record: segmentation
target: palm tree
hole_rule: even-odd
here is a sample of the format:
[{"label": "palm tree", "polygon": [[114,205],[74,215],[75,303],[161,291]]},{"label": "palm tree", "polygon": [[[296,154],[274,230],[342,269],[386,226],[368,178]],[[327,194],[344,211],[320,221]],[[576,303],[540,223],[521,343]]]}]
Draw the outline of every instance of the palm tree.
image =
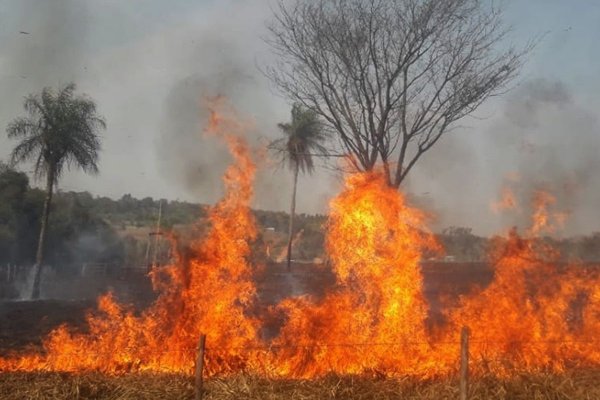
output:
[{"label": "palm tree", "polygon": [[311,174],[314,170],[314,163],[313,156],[318,155],[325,154],[326,150],[323,144],[326,140],[327,136],[322,124],[316,113],[311,110],[303,108],[300,104],[294,104],[291,113],[291,123],[279,123],[278,126],[285,137],[276,140],[271,143],[269,147],[278,151],[281,156],[283,162],[287,162],[288,166],[293,172],[293,190],[291,202],[287,251],[287,267],[289,272],[291,266],[294,216],[295,216],[297,184],[299,172]]},{"label": "palm tree", "polygon": [[96,105],[94,101],[84,96],[75,96],[76,85],[72,83],[63,87],[57,92],[46,86],[41,93],[27,96],[24,102],[25,116],[16,118],[7,127],[8,138],[20,140],[11,153],[11,163],[14,165],[18,163],[32,161],[34,165],[34,174],[37,179],[46,178],[46,194],[44,202],[34,269],[35,273],[32,291],[32,299],[39,299],[40,279],[43,265],[44,247],[54,186],[58,181],[65,168],[77,167],[88,173],[98,173],[97,163],[100,146],[99,131],[105,128],[105,121],[96,113]]}]

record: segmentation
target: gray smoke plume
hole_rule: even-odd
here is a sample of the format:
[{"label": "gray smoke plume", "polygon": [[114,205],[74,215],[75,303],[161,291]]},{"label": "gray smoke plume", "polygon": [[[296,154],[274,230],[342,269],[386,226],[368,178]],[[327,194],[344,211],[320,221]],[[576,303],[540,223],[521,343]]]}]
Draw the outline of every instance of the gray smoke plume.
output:
[{"label": "gray smoke plume", "polygon": [[[562,83],[543,80],[536,80],[528,83],[517,91],[508,102],[505,111],[505,121],[495,127],[497,133],[499,129],[507,133],[502,142],[498,142],[499,146],[511,139],[512,148],[516,153],[516,171],[520,176],[517,182],[517,188],[521,203],[527,205],[526,197],[533,187],[545,190],[557,197],[556,209],[569,213],[565,233],[588,233],[599,229],[596,217],[596,205],[600,199],[600,176],[596,173],[600,168],[600,125],[596,115],[584,105],[579,103]],[[523,207],[526,214],[530,212],[530,207]],[[497,138],[502,135],[492,135]]]},{"label": "gray smoke plume", "polygon": [[[266,145],[281,134],[276,124],[290,119],[288,108],[269,92],[267,83],[254,64],[254,55],[245,51],[238,38],[209,35],[198,38],[194,52],[185,56],[190,73],[174,85],[166,97],[160,138],[157,146],[160,169],[165,179],[175,182],[192,196],[200,201],[212,203],[218,200],[222,193],[221,176],[231,160],[226,148],[218,139],[206,137],[202,133],[209,116],[204,100],[216,96],[225,96],[243,120],[252,122],[245,139],[258,151],[259,170],[255,187],[255,201],[253,206],[260,209],[288,210],[291,193],[291,174],[284,168],[277,168],[277,161],[273,154],[266,153]],[[329,178],[323,175],[315,179],[309,178],[302,179],[298,192],[299,212],[321,212],[326,210],[326,200],[331,192]],[[304,190],[306,179],[312,190]]]},{"label": "gray smoke plume", "polygon": [[[470,226],[480,233],[491,234],[510,226],[515,225],[523,229],[528,226],[531,212],[531,197],[535,190],[546,190],[557,198],[554,210],[569,213],[563,234],[589,233],[598,229],[596,206],[600,200],[600,175],[596,173],[600,168],[600,125],[596,114],[572,94],[562,82],[537,79],[529,81],[509,93],[500,101],[493,102],[493,117],[474,122],[474,128],[460,129],[448,135],[424,160],[412,177],[409,187],[414,190],[430,192],[438,219],[436,227],[440,229],[447,225]],[[518,211],[494,215],[489,206],[498,199],[505,184],[514,190],[519,204]]]},{"label": "gray smoke plume", "polygon": [[[65,83],[76,80],[85,67],[83,52],[87,45],[89,18],[87,3],[75,0],[56,0],[52,1],[32,0],[24,0],[11,3],[13,14],[4,14],[0,19],[4,29],[11,29],[4,44],[2,69],[5,78],[1,80],[3,92],[14,96],[37,90],[45,86],[55,86],[59,83]],[[7,92],[10,87],[13,91]]]},{"label": "gray smoke plume", "polygon": [[23,113],[22,105],[24,97],[31,93],[36,93],[46,86],[57,87],[72,81],[76,81],[85,68],[84,50],[87,45],[89,29],[89,11],[86,3],[75,0],[57,0],[53,1],[33,0],[3,2],[3,11],[0,15],[0,23],[3,29],[2,36],[2,47],[0,51],[0,93],[2,104],[0,111],[0,157],[6,157],[14,144],[9,142],[4,132],[7,123],[15,117]]}]

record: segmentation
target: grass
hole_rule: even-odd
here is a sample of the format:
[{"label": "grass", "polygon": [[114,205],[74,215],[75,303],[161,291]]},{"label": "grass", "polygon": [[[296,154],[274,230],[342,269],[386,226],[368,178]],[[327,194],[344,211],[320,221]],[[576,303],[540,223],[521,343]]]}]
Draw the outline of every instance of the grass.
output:
[{"label": "grass", "polygon": [[[451,380],[419,380],[414,378],[392,379],[344,376],[331,376],[315,380],[271,380],[244,375],[237,375],[232,377],[209,379],[205,384],[205,400],[233,399],[282,400],[351,399],[370,400],[407,399],[422,400],[454,400],[458,398],[458,382]],[[99,374],[84,374],[78,375],[54,373],[0,373],[0,398],[5,400],[38,399],[64,400],[89,399],[123,400],[136,399],[157,399],[172,400],[193,399],[195,393],[191,377],[177,375],[134,374],[119,376],[110,376]],[[535,400],[539,399],[562,400],[600,400],[600,370],[580,370],[558,375],[552,374],[520,375],[509,379],[481,378],[471,383],[469,400]]]}]

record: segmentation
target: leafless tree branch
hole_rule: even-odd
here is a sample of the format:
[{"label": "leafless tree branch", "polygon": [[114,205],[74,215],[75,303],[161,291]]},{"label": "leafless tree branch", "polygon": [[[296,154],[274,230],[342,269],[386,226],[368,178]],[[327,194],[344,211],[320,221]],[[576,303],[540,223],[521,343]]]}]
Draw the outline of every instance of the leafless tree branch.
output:
[{"label": "leafless tree branch", "polygon": [[502,10],[483,0],[297,0],[290,5],[280,2],[269,28],[270,34],[267,40],[279,60],[265,69],[265,73],[279,90],[292,101],[316,112],[335,134],[338,149],[348,154],[356,170],[369,171],[382,164],[390,185],[398,187],[422,155],[434,146],[456,121],[472,113],[489,97],[501,93],[516,76],[531,45],[519,49],[506,43],[507,28],[503,25]]}]

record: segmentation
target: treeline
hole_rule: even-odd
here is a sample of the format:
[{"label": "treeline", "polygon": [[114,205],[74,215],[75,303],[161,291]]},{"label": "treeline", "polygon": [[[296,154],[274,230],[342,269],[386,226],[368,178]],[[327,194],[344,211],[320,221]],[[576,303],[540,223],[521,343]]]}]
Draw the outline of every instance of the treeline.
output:
[{"label": "treeline", "polygon": [[[47,253],[46,264],[51,265],[62,265],[69,266],[84,262],[109,263],[118,262],[124,258],[124,246],[112,226],[92,210],[83,196],[60,193],[55,196],[48,228]],[[34,263],[45,194],[42,190],[31,187],[27,175],[0,163],[0,264],[15,264],[22,265]]]},{"label": "treeline", "polygon": [[[106,197],[95,197],[87,192],[59,192],[55,196],[50,217],[46,263],[66,272],[85,263],[108,263],[118,265],[138,266],[148,262],[148,249],[154,243],[148,234],[155,229],[159,210],[161,208],[161,226],[164,231],[189,231],[198,220],[205,228],[209,225],[206,206],[187,202],[162,200],[150,198],[137,199],[127,194],[116,200]],[[0,164],[0,264],[32,265],[34,261],[44,197],[44,191],[32,187],[26,174]],[[451,227],[436,235],[445,250],[442,254],[432,256],[449,261],[485,261],[497,239],[477,236],[469,228]],[[257,222],[261,228],[258,239],[254,246],[257,253],[265,253],[272,259],[277,259],[286,248],[289,214],[282,212],[254,210]],[[299,214],[296,219],[297,240],[295,244],[294,258],[304,260],[324,258],[324,236],[326,216]],[[600,260],[600,232],[591,235],[559,239],[549,237],[543,238],[568,259],[596,262]],[[169,255],[167,240],[162,242],[161,255],[163,259]],[[191,230],[191,236],[179,235],[185,239],[197,237],[198,231]]]},{"label": "treeline", "polygon": [[[502,245],[506,238],[501,237],[494,237],[488,238],[475,235],[470,228],[460,227],[450,227],[445,229],[440,233],[436,235],[439,241],[445,249],[444,253],[447,260],[452,261],[466,262],[473,261],[485,261],[492,252],[495,246]],[[548,236],[538,238],[557,251],[558,251],[564,261],[600,262],[600,232],[596,232],[589,235],[582,235],[565,238],[556,238]]]},{"label": "treeline", "polygon": [[[79,267],[84,263],[107,263],[121,265],[140,265],[147,261],[149,241],[154,245],[148,234],[155,230],[159,211],[161,208],[161,229],[166,232],[179,229],[183,230],[199,221],[206,227],[208,223],[206,206],[187,202],[151,198],[135,199],[129,193],[116,200],[106,197],[94,197],[88,192],[59,192],[55,194],[51,209],[46,248],[47,254],[45,263],[65,271]],[[0,264],[30,265],[34,264],[45,192],[31,186],[27,175],[0,163]],[[255,215],[258,223],[262,228],[256,246],[270,246],[275,252],[284,246],[284,238],[288,228],[288,213],[256,210]],[[323,248],[323,224],[326,217],[301,214],[297,216],[298,231],[302,229],[298,257],[311,259],[320,255]],[[165,247],[169,244],[162,240],[162,258],[169,254]]]}]

